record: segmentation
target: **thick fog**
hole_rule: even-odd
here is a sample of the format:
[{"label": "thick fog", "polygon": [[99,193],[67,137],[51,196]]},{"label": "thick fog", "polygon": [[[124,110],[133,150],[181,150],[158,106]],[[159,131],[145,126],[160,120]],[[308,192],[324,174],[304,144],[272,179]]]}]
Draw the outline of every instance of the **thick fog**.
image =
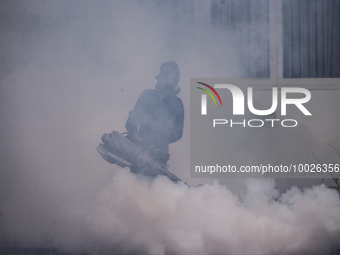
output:
[{"label": "thick fog", "polygon": [[[86,252],[95,254],[332,254],[340,245],[340,207],[339,194],[321,184],[322,180],[312,180],[307,185],[300,180],[218,180],[190,179],[189,166],[189,91],[190,77],[244,77],[237,49],[237,36],[221,34],[210,26],[210,1],[183,1],[181,10],[170,1],[6,1],[0,3],[0,187],[0,246],[40,247],[57,249],[72,252]],[[143,90],[154,88],[161,63],[173,60],[179,64],[181,97],[185,108],[184,138],[170,146],[170,170],[193,187],[200,182],[206,185],[190,188],[183,184],[174,184],[164,177],[159,177],[152,181],[133,175],[129,171],[105,162],[95,150],[102,134],[115,130],[123,132],[128,114]],[[303,158],[312,157],[313,151],[323,153],[328,144],[339,146],[338,119],[334,119],[338,103],[337,94],[322,92],[316,96],[319,103],[309,105],[314,114],[323,114],[319,107],[324,99],[329,102],[325,107],[328,113],[320,124],[301,130],[304,142],[296,146]],[[298,183],[309,187],[305,189],[292,187]],[[259,146],[266,147],[275,134]],[[308,146],[310,151],[300,152]]]}]

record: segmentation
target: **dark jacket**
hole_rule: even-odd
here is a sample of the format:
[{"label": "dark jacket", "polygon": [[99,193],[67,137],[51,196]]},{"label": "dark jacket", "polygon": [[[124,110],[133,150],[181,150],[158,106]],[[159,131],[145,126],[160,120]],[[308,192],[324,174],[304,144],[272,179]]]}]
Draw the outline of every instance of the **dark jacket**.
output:
[{"label": "dark jacket", "polygon": [[174,94],[169,95],[161,100],[157,93],[157,89],[150,89],[144,91],[140,96],[133,110],[129,114],[129,118],[126,123],[126,128],[128,132],[138,131],[147,144],[151,145],[153,144],[160,150],[165,153],[169,152],[168,144],[178,141],[182,137],[184,118],[184,109],[182,101]]}]

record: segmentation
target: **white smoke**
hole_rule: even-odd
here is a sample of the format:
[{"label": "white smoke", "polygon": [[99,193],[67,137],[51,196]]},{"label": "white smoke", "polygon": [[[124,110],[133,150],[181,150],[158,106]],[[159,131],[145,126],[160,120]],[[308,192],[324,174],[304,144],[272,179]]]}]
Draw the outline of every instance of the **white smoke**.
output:
[{"label": "white smoke", "polygon": [[[188,166],[189,122],[189,77],[237,77],[240,73],[237,67],[238,56],[233,47],[236,43],[232,39],[209,30],[209,1],[199,1],[196,6],[202,13],[197,13],[195,25],[175,20],[170,8],[159,11],[160,0],[143,4],[139,1],[58,1],[5,1],[0,2],[1,53],[0,126],[0,246],[55,247],[61,250],[102,254],[330,254],[339,247],[340,211],[338,194],[321,185],[305,190],[293,188],[280,195],[273,180],[225,180],[226,186],[216,182],[199,187],[190,188],[183,184],[176,185],[162,176],[151,182],[107,163],[95,151],[102,134],[114,130],[123,131],[127,116],[142,91],[153,87],[161,62],[176,60],[180,68],[181,97],[185,106],[186,114],[184,136],[180,141],[170,146],[170,170],[190,184],[208,181],[190,179]],[[339,137],[334,118],[329,118],[327,127],[322,123],[303,133],[307,146],[334,141]],[[299,154],[304,155],[304,143],[299,143]],[[337,102],[337,97],[334,93],[330,101]],[[259,148],[268,147],[267,140]],[[296,158],[298,152],[290,150]],[[321,131],[323,136],[315,136]],[[323,97],[329,99],[329,93]]]},{"label": "white smoke", "polygon": [[162,177],[157,178],[152,184],[125,171],[121,171],[116,174],[112,183],[100,196],[98,205],[91,216],[94,230],[100,234],[104,234],[103,242],[111,243],[128,242],[130,247],[144,247],[148,254],[328,254],[332,245],[339,245],[338,235],[340,231],[340,214],[338,194],[322,186],[316,187],[302,191],[296,188],[291,189],[276,200],[275,184],[273,180],[247,180],[247,191],[243,199],[238,198],[227,189],[216,182],[212,184],[194,188],[189,188],[183,184],[177,185]]},{"label": "white smoke", "polygon": [[[51,210],[45,205],[31,204],[32,215],[25,216],[18,212],[14,201],[7,204],[3,213],[6,218],[8,236],[16,235],[17,239],[45,247],[48,245],[71,251],[83,251],[108,254],[113,251],[120,254],[172,254],[293,254],[329,254],[339,246],[340,222],[339,196],[336,192],[322,186],[301,190],[294,188],[279,196],[273,180],[248,180],[246,184],[247,190],[242,198],[233,194],[225,187],[216,183],[190,188],[183,183],[175,184],[164,177],[159,177],[152,181],[136,176],[127,170],[117,170],[110,184],[93,199],[88,199],[86,206],[77,205],[76,201],[70,201]],[[39,212],[34,211],[36,207],[45,209]]]}]

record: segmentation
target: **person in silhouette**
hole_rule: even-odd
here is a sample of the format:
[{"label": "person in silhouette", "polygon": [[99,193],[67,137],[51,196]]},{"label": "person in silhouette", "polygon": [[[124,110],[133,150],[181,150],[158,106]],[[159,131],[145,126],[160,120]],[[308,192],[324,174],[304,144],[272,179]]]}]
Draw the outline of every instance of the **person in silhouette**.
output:
[{"label": "person in silhouette", "polygon": [[151,147],[155,148],[167,156],[163,157],[159,160],[162,165],[165,166],[169,158],[169,144],[177,141],[182,137],[184,122],[184,109],[182,101],[177,95],[180,91],[180,87],[178,85],[180,75],[178,66],[176,62],[172,61],[161,64],[159,75],[156,78],[157,82],[154,89],[148,89],[143,92],[138,99],[132,111],[129,112],[129,117],[126,123],[126,129],[129,137],[142,138],[144,147]]}]

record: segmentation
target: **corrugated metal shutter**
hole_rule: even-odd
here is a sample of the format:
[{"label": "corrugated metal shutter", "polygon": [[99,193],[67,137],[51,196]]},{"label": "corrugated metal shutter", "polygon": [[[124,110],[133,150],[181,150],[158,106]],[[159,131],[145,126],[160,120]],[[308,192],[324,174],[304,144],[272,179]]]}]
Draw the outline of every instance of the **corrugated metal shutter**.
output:
[{"label": "corrugated metal shutter", "polygon": [[269,55],[269,0],[211,0],[211,24],[220,30],[234,37],[236,36],[238,41],[237,45],[239,54],[241,61],[242,77],[253,78],[269,78],[270,74]]},{"label": "corrugated metal shutter", "polygon": [[283,12],[283,72],[284,78],[315,78],[340,77],[340,18],[340,0],[284,0],[282,8]]}]

